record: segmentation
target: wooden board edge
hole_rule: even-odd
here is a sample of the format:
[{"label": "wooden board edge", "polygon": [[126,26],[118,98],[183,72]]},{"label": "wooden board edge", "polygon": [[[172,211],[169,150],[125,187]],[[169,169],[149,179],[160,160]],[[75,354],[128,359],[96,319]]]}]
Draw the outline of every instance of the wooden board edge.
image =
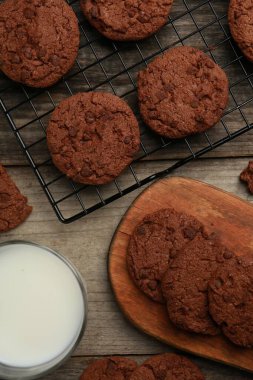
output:
[{"label": "wooden board edge", "polygon": [[166,183],[175,180],[175,181],[179,180],[192,181],[208,187],[210,187],[214,190],[225,194],[236,199],[250,207],[253,208],[253,205],[247,201],[234,194],[202,181],[181,176],[175,177],[169,177],[157,180],[141,192],[135,199],[128,208],[123,216],[114,233],[108,250],[107,263],[107,268],[108,276],[110,284],[112,290],[118,306],[122,314],[127,321],[131,323],[132,326],[146,335],[151,337],[168,346],[197,357],[200,357],[214,362],[232,367],[249,373],[253,373],[253,369],[242,367],[240,365],[223,360],[219,360],[210,356],[202,354],[198,354],[191,351],[175,344],[169,344],[166,340],[139,327],[132,318],[130,314],[127,314],[125,310],[123,309],[115,291],[112,279],[111,266],[111,255],[115,242],[116,236],[119,232],[128,236],[128,234],[120,231],[120,227],[124,222],[132,208],[138,200],[141,197],[147,192],[148,192],[151,187],[155,187],[159,182]]}]

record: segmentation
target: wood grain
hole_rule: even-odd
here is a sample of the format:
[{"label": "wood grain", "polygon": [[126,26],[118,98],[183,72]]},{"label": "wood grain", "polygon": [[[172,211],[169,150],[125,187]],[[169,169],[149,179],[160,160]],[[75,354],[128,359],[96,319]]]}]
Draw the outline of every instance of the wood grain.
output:
[{"label": "wood grain", "polygon": [[[199,366],[206,377],[206,380],[251,380],[252,378],[250,374],[234,369],[230,369],[224,366],[219,365],[214,366],[212,362],[205,361],[204,363],[191,356],[190,359],[196,363]],[[93,361],[101,357],[76,357],[70,359],[67,363],[53,373],[42,378],[42,380],[78,380],[83,370]],[[138,355],[140,356],[132,355],[127,356],[135,361],[139,364],[143,363],[150,355]]]},{"label": "wood grain", "polygon": [[[59,224],[31,169],[27,167],[27,160],[19,147],[3,113],[0,110],[0,161],[7,165],[12,165],[8,169],[24,193],[28,195],[30,202],[34,207],[34,212],[26,223],[19,228],[1,236],[0,241],[11,239],[30,239],[58,250],[71,260],[79,268],[87,282],[89,297],[89,320],[85,335],[75,354],[64,366],[52,374],[45,377],[45,380],[77,380],[82,370],[94,357],[113,354],[138,355],[139,362],[143,361],[146,355],[167,351],[168,347],[141,333],[132,327],[120,312],[111,291],[106,272],[107,252],[113,232],[127,208],[139,192],[137,191],[69,226]],[[216,159],[193,162],[178,170],[175,174],[186,175],[201,179],[251,199],[244,187],[238,180],[238,174],[247,162],[247,158],[234,160],[218,160],[217,157],[250,157],[252,150],[251,140],[253,132],[249,133],[211,152],[209,156]],[[160,171],[171,164],[170,160],[185,156],[188,152],[183,143],[178,143],[168,149],[153,155],[150,160],[157,160],[136,166],[137,174],[142,178],[155,171]],[[251,375],[201,359],[196,359],[209,380],[253,380]],[[34,123],[21,133],[27,144],[32,143],[41,137],[41,129]],[[128,78],[124,73],[112,82],[119,96],[132,88]],[[189,16],[175,22],[181,37],[192,31],[194,26]],[[28,107],[23,107],[17,112],[12,112],[12,116],[19,126],[25,123],[30,116]],[[104,80],[104,75],[99,66],[95,65],[85,72],[91,82]],[[40,116],[50,108],[50,102],[44,97],[37,97],[33,103]],[[49,157],[44,145],[37,144],[31,151],[37,163]],[[204,5],[198,13],[197,23],[201,27],[211,19],[211,9]],[[114,75],[119,68],[120,63],[114,55],[107,63],[103,62],[108,76]],[[152,38],[147,41],[141,42],[139,46],[146,57],[157,48],[156,40]],[[127,49],[121,53],[127,65],[131,66],[139,53],[133,49]],[[52,89],[52,96],[56,103],[63,97],[67,96],[67,88]],[[218,16],[224,13],[227,1],[219,0],[212,3]],[[198,34],[184,41],[200,48],[205,48],[203,41]],[[205,38],[212,43],[218,32],[217,26],[203,31]],[[232,119],[227,121],[230,131],[236,130],[241,120],[238,111]],[[100,56],[107,53],[104,43],[98,42],[92,45]],[[83,52],[83,56],[88,64],[94,59],[94,53],[87,47]],[[174,16],[177,16],[184,8],[184,1],[175,0]],[[8,107],[14,106],[20,95],[18,91],[9,95]],[[169,29],[158,35],[164,47],[170,37]],[[225,46],[215,52],[215,56],[226,64],[227,55],[223,54]],[[84,86],[83,78],[79,76],[76,83],[70,82],[71,86],[83,90]],[[223,136],[224,130],[218,127],[210,133],[216,139]],[[204,145],[202,139],[195,137],[191,143],[196,149]],[[235,66],[230,66],[227,71],[231,80],[237,75]],[[247,92],[243,84],[237,93],[242,98]],[[251,121],[253,112],[250,106],[244,112]],[[122,176],[122,186],[129,186],[129,178]],[[66,211],[73,209],[74,205],[70,202],[64,205]],[[60,186],[56,189],[59,197],[65,194]],[[141,67],[139,66],[130,72],[133,78]],[[191,0],[191,6],[197,5],[200,0]],[[45,167],[46,176],[50,175],[50,167]],[[110,90],[109,85],[97,89]],[[41,121],[46,125],[46,119],[42,116]]]},{"label": "wood grain", "polygon": [[[227,13],[228,0],[216,0],[211,2],[211,6],[204,0],[192,0],[187,2],[182,0],[174,0],[171,16],[175,21],[161,29],[156,37],[152,37],[137,44],[113,44],[97,35],[80,14],[78,2],[72,1],[86,33],[94,41],[90,47],[84,37],[82,41],[82,46],[79,51],[78,60],[83,72],[68,79],[67,83],[73,93],[89,90],[86,78],[92,87],[98,84],[97,91],[112,91],[112,85],[116,94],[124,97],[138,114],[138,104],[134,86],[139,71],[144,68],[143,57],[147,62],[150,56],[161,52],[161,48],[167,48],[181,43],[180,38],[185,45],[190,45],[203,50],[210,50],[217,63],[224,67],[232,87],[227,111],[233,110],[233,112],[224,116],[224,121],[227,131],[221,123],[208,131],[209,138],[212,143],[227,136],[227,132],[231,133],[253,122],[253,108],[251,99],[253,95],[250,79],[243,79],[246,73],[252,75],[252,67],[245,59],[237,60],[241,53],[236,54],[228,39],[229,35],[227,19],[223,16]],[[65,83],[61,82],[49,89],[51,99],[46,90],[42,93],[27,89],[28,94],[33,96],[32,104],[26,101],[26,96],[17,84],[13,89],[0,94],[8,110],[16,105],[25,102],[16,109],[10,110],[10,115],[18,128],[23,126],[28,122],[32,122],[19,132],[27,146],[45,137],[42,124],[46,130],[49,116],[47,114],[54,108],[51,98],[56,105],[70,94]],[[27,163],[26,159],[12,137],[12,144],[8,143],[7,138],[10,127],[4,114],[0,110],[0,160],[6,159],[9,165],[23,165]],[[251,145],[250,140],[253,135],[252,130],[237,139],[207,154],[207,158],[251,156]],[[150,155],[148,160],[169,159],[180,159],[190,154],[187,144],[183,141],[178,141],[166,148]],[[29,151],[37,165],[50,158],[44,141],[34,145]],[[140,122],[143,133],[143,143],[149,152],[161,142]],[[187,139],[194,153],[209,144],[204,134]],[[0,73],[0,90],[11,84],[4,75]],[[70,74],[74,74],[79,70],[76,64]],[[110,83],[104,84],[106,78],[113,78]],[[187,10],[197,7],[191,14],[187,14]],[[221,24],[215,19],[222,17]],[[124,68],[129,68],[128,73],[124,72]],[[202,36],[197,29],[197,25],[201,30]],[[38,115],[39,121],[34,121]],[[97,62],[98,57],[102,62]]]},{"label": "wood grain", "polygon": [[128,273],[126,265],[126,254],[129,238],[135,227],[147,213],[151,213],[165,207],[172,207],[181,212],[187,212],[201,221],[206,227],[209,233],[215,233],[227,247],[239,255],[253,252],[253,207],[246,202],[232,195],[200,182],[184,178],[176,177],[161,180],[149,187],[137,198],[124,217],[115,234],[110,248],[109,265],[109,276],[115,296],[122,311],[133,324],[142,331],[174,347],[214,360],[248,370],[253,372],[253,350],[239,348],[231,344],[223,336],[209,337],[186,333],[176,328],[169,322],[165,306],[155,303],[145,296],[133,283]]},{"label": "wood grain", "polygon": [[[148,355],[169,351],[170,347],[159,342],[153,338],[140,332],[131,325],[120,310],[111,290],[106,271],[107,263],[107,255],[111,239],[117,226],[127,209],[142,189],[136,191],[106,207],[70,225],[62,225],[58,221],[30,167],[7,167],[9,172],[24,194],[28,196],[30,202],[34,209],[27,222],[16,229],[0,236],[0,242],[12,239],[28,239],[48,246],[60,252],[70,259],[81,272],[87,283],[89,300],[89,312],[87,330],[73,358],[68,361],[63,367],[43,379],[46,380],[77,380],[80,373],[93,357],[116,354],[127,355],[136,355],[141,362]],[[199,160],[177,170],[177,175],[186,175],[199,180],[203,180],[239,195],[245,199],[252,201],[253,197],[249,195],[245,187],[238,179],[238,173],[247,164],[247,159]],[[199,358],[193,358],[206,374],[206,380],[253,380],[253,375],[206,360]],[[138,167],[138,175],[145,176],[151,171],[158,171],[164,167],[164,163],[159,161],[144,163]],[[58,191],[60,196],[63,190],[59,187]],[[72,205],[66,204],[66,209]]]},{"label": "wood grain", "polygon": [[[51,207],[28,164],[26,159],[18,144],[2,111],[0,109],[0,162],[9,165],[8,170],[34,207],[34,211],[28,221],[17,229],[0,236],[0,241],[12,239],[28,239],[52,247],[65,255],[78,267],[87,282],[89,298],[89,317],[87,329],[80,345],[72,358],[62,367],[41,380],[78,380],[82,371],[94,358],[112,354],[133,355],[140,363],[149,355],[171,350],[167,347],[149,336],[142,334],[127,321],[119,309],[111,290],[106,273],[107,253],[111,238],[118,223],[131,203],[140,192],[136,191],[106,207],[68,226],[62,225],[58,222]],[[238,180],[238,174],[247,163],[247,157],[252,156],[252,144],[253,130],[226,145],[220,147],[206,156],[213,159],[196,161],[177,170],[174,174],[191,176],[235,193],[252,202],[252,197],[248,194],[245,188]],[[142,178],[155,171],[160,171],[171,164],[170,159],[182,157],[188,152],[183,144],[178,142],[175,146],[151,156],[151,162],[137,164],[138,175]],[[253,380],[253,375],[199,358],[193,358],[205,374],[207,380]],[[190,15],[173,23],[182,38],[196,29]],[[206,4],[193,14],[200,28],[214,18],[211,8]],[[27,144],[32,143],[41,137],[41,130],[35,122],[21,133]],[[224,39],[224,34],[220,32],[218,22],[209,28],[203,29],[202,34],[212,46],[214,39]],[[132,89],[128,76],[125,73],[112,81],[118,95]],[[17,111],[12,112],[12,116],[18,125],[22,125],[35,114],[26,106]],[[115,74],[121,65],[116,53],[111,59],[102,62],[109,77]],[[99,65],[95,65],[85,72],[92,85],[96,81],[103,81],[105,77]],[[252,93],[247,80],[234,90],[239,104]],[[228,58],[234,59],[236,57],[227,54],[228,42],[221,45],[214,53],[220,63],[226,65]],[[154,37],[138,44],[145,57],[157,49],[157,43]],[[50,100],[39,96],[34,99],[34,105],[40,116],[50,108]],[[225,118],[230,132],[235,130],[242,124],[242,117],[238,110],[229,118]],[[41,162],[49,156],[43,144],[36,144],[31,151],[37,162]],[[201,4],[200,0],[183,1],[175,0],[174,17],[178,16],[184,10],[186,2],[190,7]],[[139,54],[138,50],[126,48],[121,54],[127,66],[131,66]],[[227,67],[226,71],[231,81],[243,77],[239,62]],[[183,43],[206,49],[202,38],[198,33],[185,39]],[[218,17],[223,15],[229,0],[216,0],[211,2]],[[53,100],[57,103],[63,97],[67,97],[67,88],[63,86],[51,89]],[[79,54],[83,65],[94,61],[94,54],[88,46]],[[17,91],[8,94],[7,107],[13,107],[24,95]],[[93,43],[94,50],[101,58],[109,53],[103,41]],[[163,47],[170,39],[175,37],[170,28],[163,30],[159,37]],[[81,74],[69,84],[79,90],[86,88]],[[250,123],[253,119],[253,109],[250,103],[242,109]],[[216,139],[224,135],[224,129],[218,127],[212,130],[211,136]],[[201,147],[205,141],[195,137],[192,143],[195,149]],[[141,64],[129,72],[134,80]],[[129,186],[129,178],[123,176],[122,181],[124,186]],[[59,186],[57,190],[59,196],[64,195],[63,189]],[[64,206],[66,211],[74,206],[71,202]],[[110,90],[110,86],[101,86],[98,90]],[[49,177],[51,169],[46,167],[45,172]],[[46,125],[46,118],[41,117],[41,121]],[[246,69],[249,75],[252,65]],[[225,157],[239,157],[232,160]]]}]

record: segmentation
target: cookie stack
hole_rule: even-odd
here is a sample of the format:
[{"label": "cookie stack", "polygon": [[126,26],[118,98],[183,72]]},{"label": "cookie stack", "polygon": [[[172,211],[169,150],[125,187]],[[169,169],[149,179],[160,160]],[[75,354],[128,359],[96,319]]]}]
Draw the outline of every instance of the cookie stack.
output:
[{"label": "cookie stack", "polygon": [[173,209],[163,209],[145,217],[138,225],[130,238],[127,255],[127,263],[129,274],[139,289],[155,302],[166,304],[169,319],[176,327],[189,332],[214,336],[222,332],[232,342],[243,347],[253,347],[253,261],[252,256],[237,257],[216,239],[207,233],[204,226],[192,216],[178,212]]},{"label": "cookie stack", "polygon": [[163,354],[154,356],[144,362],[143,364],[138,367],[137,363],[133,360],[121,357],[111,357],[98,360],[92,363],[83,373],[80,378],[80,380],[153,380],[205,380],[205,378],[197,366],[185,357],[170,353]]}]

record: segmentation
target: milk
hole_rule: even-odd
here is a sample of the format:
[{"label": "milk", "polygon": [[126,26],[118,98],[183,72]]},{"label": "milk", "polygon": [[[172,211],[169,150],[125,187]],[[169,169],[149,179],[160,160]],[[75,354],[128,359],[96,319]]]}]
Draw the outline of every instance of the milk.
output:
[{"label": "milk", "polygon": [[30,367],[42,365],[60,356],[75,344],[83,327],[84,317],[86,310],[82,290],[76,276],[69,266],[58,256],[38,246],[24,243],[19,243],[4,246],[0,245],[0,363],[8,366],[19,367]]}]

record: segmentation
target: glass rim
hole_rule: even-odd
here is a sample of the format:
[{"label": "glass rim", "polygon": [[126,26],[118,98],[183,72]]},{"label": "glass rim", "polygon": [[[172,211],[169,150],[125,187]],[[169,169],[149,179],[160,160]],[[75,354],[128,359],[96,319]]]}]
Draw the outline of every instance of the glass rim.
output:
[{"label": "glass rim", "polygon": [[[79,287],[81,291],[84,309],[83,317],[80,331],[75,339],[74,337],[74,343],[68,347],[58,355],[50,360],[40,364],[32,366],[17,366],[9,365],[0,361],[0,367],[7,369],[12,369],[16,371],[27,371],[25,370],[33,371],[31,370],[37,371],[42,370],[41,372],[34,376],[44,375],[50,372],[55,369],[65,361],[74,351],[76,349],[82,338],[87,324],[88,308],[87,290],[85,281],[78,270],[70,260],[58,252],[46,246],[31,241],[25,240],[11,240],[0,243],[0,248],[6,246],[21,244],[33,246],[38,247],[57,257],[60,260],[70,269],[77,281]],[[50,365],[51,362],[55,363],[51,367],[44,371],[43,370],[43,367]],[[59,361],[56,360],[59,358]]]}]

